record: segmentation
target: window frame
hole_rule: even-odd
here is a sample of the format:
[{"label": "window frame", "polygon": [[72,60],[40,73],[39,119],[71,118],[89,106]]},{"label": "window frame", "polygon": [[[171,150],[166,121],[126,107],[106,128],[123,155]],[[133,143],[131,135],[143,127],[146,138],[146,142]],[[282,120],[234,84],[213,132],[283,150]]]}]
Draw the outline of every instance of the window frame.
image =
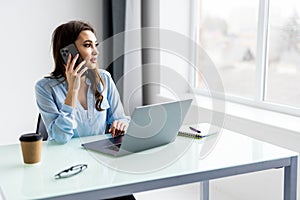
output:
[{"label": "window frame", "polygon": [[[269,26],[269,16],[270,0],[259,0],[258,16],[257,29],[257,45],[256,49],[257,53],[256,64],[256,79],[255,94],[254,99],[251,99],[231,94],[225,94],[226,100],[231,102],[245,105],[257,108],[278,112],[291,115],[300,117],[300,107],[293,106],[266,101],[266,91],[268,64],[268,58]],[[191,37],[196,41],[198,41],[199,32],[200,28],[200,22],[199,18],[198,13],[200,9],[200,3],[198,0],[194,0],[191,6],[191,17],[192,21],[196,21],[197,27],[191,27]],[[212,91],[206,91],[202,89],[197,88],[197,72],[193,72],[191,77],[193,81],[194,88],[194,92],[200,95],[211,96]],[[214,92],[214,97],[218,98],[218,96],[222,97],[222,95]],[[196,49],[193,50],[194,54],[197,54]]]}]

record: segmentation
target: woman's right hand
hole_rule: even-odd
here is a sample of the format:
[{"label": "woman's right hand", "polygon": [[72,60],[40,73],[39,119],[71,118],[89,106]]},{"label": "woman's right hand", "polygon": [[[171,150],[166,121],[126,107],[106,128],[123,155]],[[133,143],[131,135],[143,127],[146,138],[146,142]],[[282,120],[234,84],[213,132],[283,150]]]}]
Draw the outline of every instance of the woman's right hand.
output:
[{"label": "woman's right hand", "polygon": [[76,55],[72,61],[71,60],[71,54],[69,54],[67,63],[65,66],[65,74],[67,81],[66,79],[68,86],[68,90],[65,101],[65,104],[75,108],[78,96],[78,92],[80,87],[81,81],[81,77],[84,72],[89,68],[85,67],[82,68],[86,61],[82,61],[74,70],[74,66],[79,56],[78,54]]},{"label": "woman's right hand", "polygon": [[68,84],[68,90],[71,91],[78,91],[80,87],[80,81],[81,77],[85,71],[89,68],[85,67],[82,68],[82,66],[87,62],[84,60],[76,66],[75,70],[74,68],[75,64],[79,56],[78,54],[71,60],[71,54],[69,54],[67,63],[65,66],[65,73]]}]

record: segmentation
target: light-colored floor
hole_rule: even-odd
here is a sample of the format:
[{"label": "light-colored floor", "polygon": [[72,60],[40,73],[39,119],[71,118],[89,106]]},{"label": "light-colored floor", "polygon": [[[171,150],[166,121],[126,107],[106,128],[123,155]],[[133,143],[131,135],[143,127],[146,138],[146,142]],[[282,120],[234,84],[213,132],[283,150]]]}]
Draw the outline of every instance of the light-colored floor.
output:
[{"label": "light-colored floor", "polygon": [[156,190],[140,193],[134,194],[135,198],[138,200],[192,200],[196,199],[199,200],[200,198],[200,191],[199,184],[197,183],[195,184],[188,184],[186,185],[173,187]]},{"label": "light-colored floor", "polygon": [[[194,183],[192,184],[188,184],[186,185],[167,188],[152,191],[134,194],[135,198],[138,200],[200,200],[200,190],[199,183]],[[210,196],[210,200],[243,200],[228,195],[223,193],[215,187],[211,187],[210,191],[211,195]]]},{"label": "light-colored floor", "polygon": [[[269,170],[230,177],[213,180],[210,183],[210,200],[277,200],[283,200],[283,169],[272,169],[274,170]],[[185,185],[155,190],[139,193],[134,194],[137,200],[200,200],[200,190],[199,183],[194,183]]]}]

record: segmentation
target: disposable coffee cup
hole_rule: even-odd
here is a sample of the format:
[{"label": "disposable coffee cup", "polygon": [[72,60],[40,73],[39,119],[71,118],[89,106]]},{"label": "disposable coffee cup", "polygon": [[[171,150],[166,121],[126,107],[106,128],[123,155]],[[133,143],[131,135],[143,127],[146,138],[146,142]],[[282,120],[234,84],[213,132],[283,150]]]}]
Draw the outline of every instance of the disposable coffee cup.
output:
[{"label": "disposable coffee cup", "polygon": [[23,158],[24,163],[30,165],[39,163],[41,161],[42,143],[42,137],[40,134],[32,133],[27,133],[29,134],[24,134],[20,136],[19,140],[20,140]]}]

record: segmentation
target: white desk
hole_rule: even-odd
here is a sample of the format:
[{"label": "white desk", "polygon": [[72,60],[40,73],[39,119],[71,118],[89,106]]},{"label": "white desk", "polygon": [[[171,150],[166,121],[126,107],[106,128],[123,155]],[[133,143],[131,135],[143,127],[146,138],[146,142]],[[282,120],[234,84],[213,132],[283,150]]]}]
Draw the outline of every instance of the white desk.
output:
[{"label": "white desk", "polygon": [[[82,148],[80,139],[73,139],[70,143],[63,145],[58,145],[51,142],[44,142],[43,146],[42,161],[39,166],[29,167],[23,165],[21,151],[19,144],[14,145],[0,146],[0,194],[6,199],[38,199],[42,198],[65,199],[95,199],[108,198],[160,188],[196,182],[202,182],[202,199],[209,199],[209,193],[208,180],[264,170],[284,167],[284,200],[296,200],[297,170],[297,153],[281,148],[228,131],[223,129],[218,142],[209,155],[204,158],[199,157],[203,150],[203,144],[209,142],[209,138],[199,141],[194,141],[188,138],[178,137],[175,142],[166,146],[119,158],[115,158],[88,151]],[[72,177],[58,180],[54,179],[54,174],[66,168],[79,163],[85,163],[89,166],[84,172]]]}]

